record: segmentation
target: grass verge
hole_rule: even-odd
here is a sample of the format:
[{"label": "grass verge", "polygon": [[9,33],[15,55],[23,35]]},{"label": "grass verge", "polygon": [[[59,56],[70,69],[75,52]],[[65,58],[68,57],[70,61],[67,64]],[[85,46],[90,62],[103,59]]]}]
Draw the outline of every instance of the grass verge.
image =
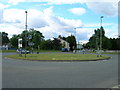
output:
[{"label": "grass verge", "polygon": [[88,60],[86,61],[93,60],[91,61],[95,60],[99,60],[108,59],[111,57],[103,55],[101,57],[97,57],[97,55],[87,54],[27,54],[27,57],[24,57],[24,55],[20,56],[17,54],[15,55],[9,55],[4,57],[16,59],[29,60],[35,60],[50,61],[70,61],[68,60],[72,61],[70,60],[75,61],[83,61],[83,60],[85,61]]},{"label": "grass verge", "polygon": [[[102,52],[102,54],[120,54],[120,52]],[[89,52],[92,53],[97,53],[95,52]]]},{"label": "grass verge", "polygon": [[0,50],[0,52],[5,53],[16,52],[16,50]]},{"label": "grass verge", "polygon": [[[37,51],[42,52],[61,52],[61,50],[35,50],[32,52],[39,52]],[[16,50],[0,50],[1,53],[5,53],[16,52]]]}]

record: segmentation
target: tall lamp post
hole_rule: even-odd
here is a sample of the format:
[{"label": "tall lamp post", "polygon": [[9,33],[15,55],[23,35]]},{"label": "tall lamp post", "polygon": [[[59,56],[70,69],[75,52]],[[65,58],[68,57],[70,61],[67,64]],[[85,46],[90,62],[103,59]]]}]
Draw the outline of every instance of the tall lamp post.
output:
[{"label": "tall lamp post", "polygon": [[[25,35],[25,58],[26,56],[27,44],[27,33]],[[25,29],[27,31],[27,13],[29,12],[25,11],[26,15],[26,18]]]},{"label": "tall lamp post", "polygon": [[74,45],[75,52],[76,54],[76,47],[77,41],[76,32],[76,28],[74,28],[75,32],[75,37],[76,43],[74,43],[75,47]]},{"label": "tall lamp post", "polygon": [[[101,29],[100,31],[100,56],[102,52],[101,53],[102,49],[102,31]],[[101,16],[100,19],[100,30],[101,28],[102,26],[102,20],[104,17],[105,16]]]}]

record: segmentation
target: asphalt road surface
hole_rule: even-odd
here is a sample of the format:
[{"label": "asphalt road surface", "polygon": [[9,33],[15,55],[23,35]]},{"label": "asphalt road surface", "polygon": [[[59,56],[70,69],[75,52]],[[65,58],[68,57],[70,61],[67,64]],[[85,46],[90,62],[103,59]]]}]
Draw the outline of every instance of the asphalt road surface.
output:
[{"label": "asphalt road surface", "polygon": [[[118,55],[114,54],[112,54],[108,56],[111,56],[112,58],[111,59],[102,61],[98,61],[80,62],[49,62],[31,61],[17,60],[7,59],[3,58],[2,63],[2,88],[110,88],[115,86],[118,85]],[[7,53],[4,53],[3,56],[6,55],[7,55]],[[14,53],[9,53],[9,54],[13,54]]]}]

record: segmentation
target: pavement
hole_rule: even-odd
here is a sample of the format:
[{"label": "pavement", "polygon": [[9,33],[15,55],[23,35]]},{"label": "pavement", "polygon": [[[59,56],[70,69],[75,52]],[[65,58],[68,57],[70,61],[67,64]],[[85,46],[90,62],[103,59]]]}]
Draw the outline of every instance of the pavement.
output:
[{"label": "pavement", "polygon": [[[118,76],[118,55],[116,54],[106,54],[112,57],[111,59],[102,61],[97,61],[79,62],[49,62],[31,61],[17,60],[7,59],[3,58],[2,63],[2,87],[5,88],[113,88],[113,87],[118,85],[118,80],[120,80],[120,79]],[[3,56],[6,55],[8,55],[8,53],[4,53]],[[15,54],[13,53],[9,53],[9,55],[11,54]]]}]

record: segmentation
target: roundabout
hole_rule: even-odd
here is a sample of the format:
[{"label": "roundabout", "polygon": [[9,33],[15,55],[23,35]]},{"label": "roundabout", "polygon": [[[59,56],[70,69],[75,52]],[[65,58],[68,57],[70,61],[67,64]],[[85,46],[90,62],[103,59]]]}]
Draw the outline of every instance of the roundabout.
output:
[{"label": "roundabout", "polygon": [[17,54],[13,55],[9,55],[5,56],[5,58],[16,59],[24,60],[37,61],[62,61],[60,62],[65,61],[91,61],[104,60],[112,58],[111,57],[104,55],[100,56],[102,57],[97,57],[97,55],[93,54],[80,54],[66,53],[43,53],[39,54],[27,54],[27,57],[24,56],[24,54],[21,56],[20,56]]},{"label": "roundabout", "polygon": [[[106,54],[107,56],[111,57],[113,57],[108,60],[104,60],[84,62],[42,62],[26,60],[20,60],[4,58],[4,57],[14,55],[16,55],[16,53],[3,53],[2,56],[3,56],[2,61],[2,87],[5,88],[110,88],[115,86],[118,85],[118,54]],[[40,53],[42,54],[38,54],[38,55],[47,54],[49,53]],[[27,57],[29,56],[27,53]],[[24,57],[24,56],[25,55],[21,56]],[[63,53],[58,53],[61,54]],[[12,80],[12,84],[11,82]]]}]

